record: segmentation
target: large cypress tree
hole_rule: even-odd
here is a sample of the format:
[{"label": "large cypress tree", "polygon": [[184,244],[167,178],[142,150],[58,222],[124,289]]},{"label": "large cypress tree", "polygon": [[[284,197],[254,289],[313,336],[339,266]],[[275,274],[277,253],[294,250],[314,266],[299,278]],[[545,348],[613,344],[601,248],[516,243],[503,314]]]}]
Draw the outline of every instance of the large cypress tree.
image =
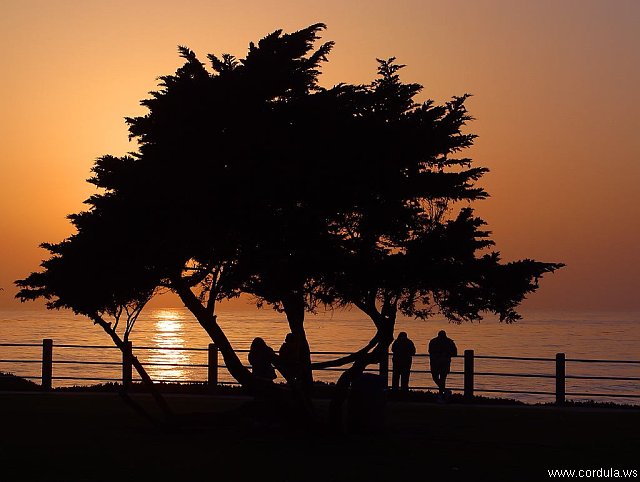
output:
[{"label": "large cypress tree", "polygon": [[[356,355],[333,363],[355,362],[342,381],[343,388],[369,363],[379,360],[391,343],[397,311],[422,318],[437,309],[453,320],[477,319],[483,311],[497,312],[504,321],[515,321],[517,304],[537,287],[537,278],[561,265],[527,260],[506,264],[486,249],[492,244],[481,220],[474,216],[468,204],[487,195],[476,183],[486,171],[457,153],[472,144],[474,136],[463,132],[468,116],[463,95],[441,105],[414,102],[422,86],[401,83],[394,59],[381,61],[377,79],[367,85],[341,84],[327,90],[318,86],[319,67],[333,46],[330,42],[314,49],[322,23],[288,34],[276,31],[250,47],[245,58],[209,55],[211,71],[186,47],[179,48],[185,63],[175,74],[161,77],[161,88],[141,103],[149,109],[147,115],[127,119],[131,136],[140,144],[136,153],[119,158],[107,155],[97,160],[91,182],[104,191],[88,199],[89,210],[72,217],[78,233],[57,245],[49,245],[54,257],[42,264],[45,270],[19,282],[21,298],[54,297],[53,306],[75,307],[80,297],[61,298],[66,289],[81,293],[82,277],[53,271],[53,260],[87,257],[86,267],[96,266],[91,259],[107,249],[109,258],[126,267],[127,280],[115,276],[100,284],[101,293],[116,293],[123,299],[165,288],[176,292],[220,349],[231,374],[246,387],[256,382],[240,361],[216,320],[215,302],[245,292],[285,313],[292,331],[301,339],[304,385],[309,387],[312,367],[304,327],[305,314],[321,305],[355,305],[370,317],[377,328],[376,337]],[[115,244],[103,242],[110,230],[120,233]],[[79,240],[100,247],[76,249]]]}]

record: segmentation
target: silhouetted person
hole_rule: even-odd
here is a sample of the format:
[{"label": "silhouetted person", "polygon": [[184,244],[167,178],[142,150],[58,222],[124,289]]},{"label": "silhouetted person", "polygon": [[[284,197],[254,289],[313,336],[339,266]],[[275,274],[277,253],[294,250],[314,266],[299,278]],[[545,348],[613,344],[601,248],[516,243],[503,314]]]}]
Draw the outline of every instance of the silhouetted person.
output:
[{"label": "silhouetted person", "polygon": [[252,342],[248,356],[248,360],[252,367],[252,371],[255,376],[270,381],[274,380],[277,376],[273,364],[276,359],[276,355],[273,349],[267,345],[265,341],[260,337],[256,337]]},{"label": "silhouetted person", "polygon": [[280,364],[279,368],[287,380],[294,383],[299,381],[301,364],[300,361],[300,344],[296,336],[292,333],[288,333],[285,338],[284,342],[279,349],[279,360]]},{"label": "silhouetted person", "polygon": [[447,337],[445,331],[441,330],[436,338],[432,339],[429,344],[428,349],[430,357],[430,364],[432,377],[439,389],[439,394],[441,398],[451,393],[446,388],[446,378],[450,371],[451,358],[457,355],[457,348],[453,340]]},{"label": "silhouetted person", "polygon": [[412,362],[412,357],[416,354],[416,349],[414,344],[408,337],[406,332],[400,332],[397,338],[393,343],[391,349],[393,354],[392,359],[393,368],[392,377],[392,389],[397,391],[399,384],[403,391],[408,391],[410,373]]}]

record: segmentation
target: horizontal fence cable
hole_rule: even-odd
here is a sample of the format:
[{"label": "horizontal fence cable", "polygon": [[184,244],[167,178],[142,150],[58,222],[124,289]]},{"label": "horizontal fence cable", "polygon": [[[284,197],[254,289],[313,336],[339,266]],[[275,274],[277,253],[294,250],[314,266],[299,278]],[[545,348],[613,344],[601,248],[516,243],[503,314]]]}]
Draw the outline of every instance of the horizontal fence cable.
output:
[{"label": "horizontal fence cable", "polygon": [[106,361],[91,361],[77,360],[79,361],[73,360],[55,360],[55,359],[51,362],[54,364],[68,364],[91,365],[114,365],[121,366],[123,362],[119,361],[112,361],[114,362]]},{"label": "horizontal fence cable", "polygon": [[144,366],[156,366],[179,367],[198,367],[205,368],[209,366],[208,364],[191,364],[181,363],[159,362],[142,362],[140,363]]},{"label": "horizontal fence cable", "polygon": [[502,393],[521,394],[544,395],[555,395],[555,392],[545,391],[531,391],[517,390],[495,389],[488,389],[474,388],[475,393],[476,392]]},{"label": "horizontal fence cable", "polygon": [[346,355],[350,355],[354,354],[351,352],[347,352],[329,351],[318,351],[316,352],[311,352],[311,355],[342,355],[340,356]]},{"label": "horizontal fence cable", "polygon": [[[412,390],[423,390],[434,391],[432,392],[438,391],[438,387],[436,386],[410,386],[409,389]],[[455,391],[463,391],[463,387],[447,387],[448,390]]]},{"label": "horizontal fence cable", "polygon": [[[206,385],[208,381],[204,380],[199,380],[177,379],[155,379],[154,378],[153,383],[165,383],[188,384],[199,384]],[[136,381],[140,381],[138,378],[137,380],[133,380]]]},{"label": "horizontal fence cable", "polygon": [[605,397],[626,398],[640,398],[640,394],[627,394],[605,393],[591,393],[583,392],[585,393],[579,392],[567,392],[566,395],[569,396],[579,396],[592,397],[590,396],[599,397]]},{"label": "horizontal fence cable", "polygon": [[29,343],[0,343],[0,347],[42,347],[42,343],[35,344]]},{"label": "horizontal fence cable", "polygon": [[[415,358],[430,358],[430,355],[427,353],[416,353],[416,354],[412,356]],[[462,359],[464,358],[464,355],[455,355],[451,357],[453,359],[452,360],[457,358]],[[391,353],[389,353],[389,356],[390,358],[394,355]]]},{"label": "horizontal fence cable", "polygon": [[116,346],[110,345],[87,345],[65,344],[54,344],[55,349],[56,348],[68,348],[91,349],[111,349],[118,350],[120,349]]},{"label": "horizontal fence cable", "polygon": [[[536,378],[557,379],[557,374],[510,372],[472,371],[473,375],[480,379],[497,377],[512,378]],[[189,363],[150,361],[142,362],[143,366],[179,368],[208,368],[215,367],[227,370],[226,364]],[[638,382],[640,377],[636,376],[580,375],[562,374],[562,378],[568,380],[592,380]],[[67,365],[122,366],[122,361],[107,361],[56,359],[48,361],[50,364]],[[557,358],[486,355],[475,355],[474,359],[544,362],[557,362]],[[555,395],[554,391],[526,390],[514,390],[495,388],[481,388],[475,387],[474,391],[480,393],[505,393],[535,395]],[[584,363],[625,364],[640,365],[640,360],[592,359],[566,358],[565,363]],[[134,352],[143,350],[166,351],[207,352],[210,348],[175,347],[159,346],[134,346]],[[632,393],[607,393],[567,392],[566,396],[593,397],[629,398],[638,399],[640,395]],[[54,349],[100,349],[119,350],[117,346],[109,345],[53,344]],[[121,382],[122,378],[59,376],[54,376],[50,379],[57,380],[101,381]],[[335,351],[310,352],[313,357],[342,356],[353,355],[353,352]],[[33,364],[44,363],[39,359],[0,359],[0,363],[25,364]],[[159,383],[208,383],[202,380],[187,380],[179,378],[153,380]],[[42,348],[42,343],[0,343],[0,347],[17,347]],[[341,373],[348,369],[349,363],[344,366],[320,369],[314,369],[317,373],[328,372]],[[418,386],[411,386],[411,390],[436,390],[436,387]],[[365,373],[378,372],[377,364],[370,364]],[[431,370],[411,370],[411,374],[431,374]],[[414,358],[430,358],[429,353],[417,353]],[[43,376],[21,376],[26,379],[42,380]],[[464,371],[449,371],[452,376],[465,375]],[[235,353],[248,353],[249,349],[237,349]],[[229,382],[218,382],[218,384],[239,385],[234,381]],[[615,389],[629,389],[635,391],[634,387],[622,386]],[[449,388],[453,390],[461,391],[465,388]],[[463,354],[452,358],[464,358]],[[387,374],[391,376],[392,366]],[[609,390],[604,385],[603,390]]]},{"label": "horizontal fence cable", "polygon": [[41,363],[41,360],[36,360],[18,359],[13,360],[11,359],[0,359],[0,363]]},{"label": "horizontal fence cable", "polygon": [[[162,350],[171,351],[200,351],[204,352],[208,351],[208,348],[204,348],[182,347],[159,347],[141,346],[133,345],[134,350],[159,350],[164,351]],[[237,352],[238,350],[234,350]]]},{"label": "horizontal fence cable", "polygon": [[621,360],[599,359],[574,359],[566,358],[566,362],[589,363],[601,363],[624,364],[640,364],[640,360]]},{"label": "horizontal fence cable", "polygon": [[96,377],[87,377],[67,376],[52,376],[52,380],[72,380],[95,381],[112,381],[119,382],[123,379],[119,378]]},{"label": "horizontal fence cable", "polygon": [[[430,374],[432,373],[431,370],[411,370],[411,373],[423,373]],[[463,374],[465,373],[462,371],[452,371],[448,372],[449,375],[454,374],[452,375]],[[390,371],[392,371],[391,368]]]},{"label": "horizontal fence cable", "polygon": [[483,376],[498,377],[514,377],[537,378],[556,378],[556,375],[546,374],[535,374],[513,373],[508,373],[486,372],[474,372],[475,375]]},{"label": "horizontal fence cable", "polygon": [[571,375],[566,375],[565,378],[570,379],[577,379],[598,380],[602,380],[623,381],[640,381],[640,377],[622,377],[600,376],[593,376]]},{"label": "horizontal fence cable", "polygon": [[550,362],[554,362],[557,360],[554,358],[532,357],[501,356],[485,355],[475,355],[474,358],[479,359],[485,359],[508,360],[512,360],[519,361],[517,360],[528,361],[537,361]]}]

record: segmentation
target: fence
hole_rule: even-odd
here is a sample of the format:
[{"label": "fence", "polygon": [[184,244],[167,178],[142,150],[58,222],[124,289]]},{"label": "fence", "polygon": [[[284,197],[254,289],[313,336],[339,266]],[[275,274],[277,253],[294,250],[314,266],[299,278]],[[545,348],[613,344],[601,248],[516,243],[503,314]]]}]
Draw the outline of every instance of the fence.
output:
[{"label": "fence", "polygon": [[[640,399],[640,393],[618,393],[566,392],[566,380],[576,379],[585,380],[605,380],[639,382],[640,377],[583,375],[575,375],[567,374],[566,367],[567,363],[590,364],[623,364],[640,366],[640,360],[567,359],[564,353],[558,353],[555,358],[503,356],[475,355],[474,350],[465,350],[464,355],[456,357],[463,359],[463,371],[451,371],[451,374],[463,376],[463,386],[450,388],[454,391],[462,392],[465,398],[471,398],[477,393],[525,394],[530,395],[553,395],[557,404],[563,404],[568,396],[581,397],[602,397]],[[129,349],[122,353],[121,361],[61,360],[54,359],[54,344],[52,339],[44,339],[42,344],[16,343],[0,343],[0,347],[35,348],[42,347],[42,359],[0,359],[0,363],[17,363],[41,366],[41,375],[29,374],[22,378],[40,380],[43,390],[52,390],[53,380],[64,380],[106,382],[120,382],[125,387],[130,385],[133,379],[132,361],[133,347],[129,342]],[[179,350],[183,352],[207,352],[207,363],[189,363],[144,362],[143,366],[186,367],[195,367],[207,370],[207,380],[178,380],[184,383],[205,383],[212,388],[222,384],[234,384],[220,381],[219,370],[227,367],[219,361],[218,349],[213,343],[206,348],[161,347],[135,346],[136,351],[153,350]],[[505,389],[500,387],[479,389],[474,386],[478,377],[530,378],[546,378],[555,380],[555,391]],[[475,361],[484,359],[502,361],[533,361],[548,364],[554,367],[553,373],[524,373],[475,371]],[[108,377],[60,376],[54,375],[54,366],[62,364],[120,366],[121,376],[117,378]],[[55,348],[79,350],[95,350],[99,349],[118,350],[115,346],[60,344]],[[378,366],[378,372],[389,382],[389,362],[388,358]],[[316,352],[311,355],[324,355],[341,356],[349,354],[344,352]],[[412,386],[411,389],[424,390],[435,388],[426,386]],[[323,371],[342,372],[345,368],[331,368]],[[413,373],[429,374],[430,370],[412,370]],[[427,358],[428,354],[417,354],[415,358]],[[176,380],[154,380],[158,382],[175,381]],[[249,350],[237,350],[238,353],[245,353]]]}]

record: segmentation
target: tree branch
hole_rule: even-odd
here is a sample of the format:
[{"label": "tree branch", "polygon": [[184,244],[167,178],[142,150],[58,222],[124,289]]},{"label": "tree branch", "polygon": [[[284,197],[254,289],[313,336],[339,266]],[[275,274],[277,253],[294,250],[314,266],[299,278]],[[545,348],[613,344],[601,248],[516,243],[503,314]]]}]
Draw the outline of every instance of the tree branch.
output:
[{"label": "tree branch", "polygon": [[325,368],[340,367],[355,361],[358,358],[363,356],[368,353],[371,349],[377,345],[379,340],[379,333],[375,333],[377,334],[362,348],[356,352],[346,356],[337,359],[320,362],[316,362],[311,364],[312,369],[316,370],[320,370]]}]

